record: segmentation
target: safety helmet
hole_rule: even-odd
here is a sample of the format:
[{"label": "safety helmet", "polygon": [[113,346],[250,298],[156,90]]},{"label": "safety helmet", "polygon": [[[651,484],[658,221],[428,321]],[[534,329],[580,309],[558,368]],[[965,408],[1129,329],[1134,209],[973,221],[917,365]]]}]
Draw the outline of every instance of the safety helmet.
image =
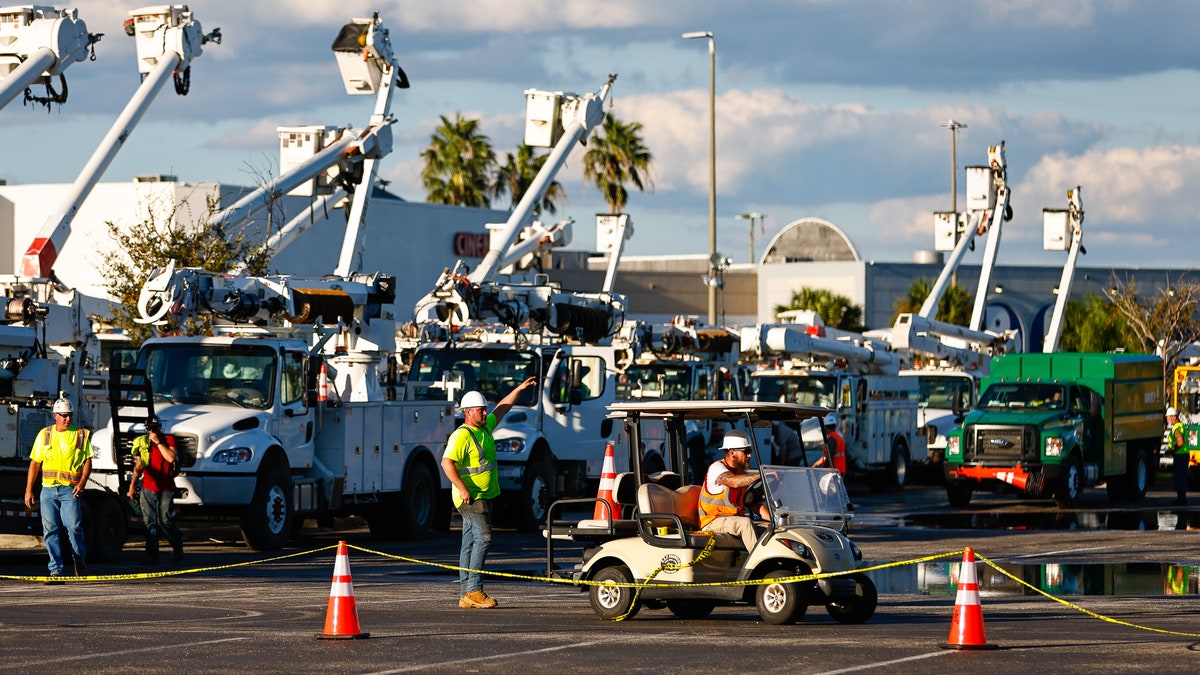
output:
[{"label": "safety helmet", "polygon": [[1168,407],[1166,411],[1166,416],[1178,416],[1178,414],[1177,410],[1173,407]]},{"label": "safety helmet", "polygon": [[53,414],[68,414],[73,413],[73,407],[71,401],[64,397],[58,399],[54,404],[52,410]]},{"label": "safety helmet", "polygon": [[722,442],[721,449],[725,451],[737,449],[748,450],[751,446],[751,442],[746,432],[739,430],[733,430],[726,433]]},{"label": "safety helmet", "polygon": [[154,429],[161,429],[162,425],[160,420],[157,415],[151,414],[146,417],[144,424],[145,428],[149,430]]},{"label": "safety helmet", "polygon": [[835,413],[828,413],[823,419],[823,426],[830,427],[837,426],[837,417]]},{"label": "safety helmet", "polygon": [[476,408],[480,407],[487,408],[487,402],[482,393],[475,391],[468,391],[462,398],[459,405],[460,409]]}]

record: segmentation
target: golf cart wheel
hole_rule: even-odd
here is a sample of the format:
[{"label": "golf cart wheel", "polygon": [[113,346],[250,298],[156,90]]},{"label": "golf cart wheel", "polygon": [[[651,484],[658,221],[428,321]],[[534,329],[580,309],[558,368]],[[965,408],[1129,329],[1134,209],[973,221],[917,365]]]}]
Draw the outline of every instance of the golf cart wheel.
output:
[{"label": "golf cart wheel", "polygon": [[[757,586],[756,605],[763,620],[768,623],[777,625],[792,624],[801,619],[807,611],[808,603],[808,594],[807,585],[800,583],[781,583],[773,582]],[[764,579],[771,579],[795,576],[794,572],[786,570],[776,570],[767,574]]]},{"label": "golf cart wheel", "polygon": [[865,622],[873,616],[877,605],[877,590],[872,581],[864,574],[859,573],[850,576],[856,583],[855,594],[853,598],[828,603],[826,607],[828,614],[839,623],[848,624],[856,624]]},{"label": "golf cart wheel", "polygon": [[716,605],[716,601],[701,599],[674,599],[666,601],[667,607],[672,614],[679,619],[688,620],[701,619],[712,613]]},{"label": "golf cart wheel", "polygon": [[[641,607],[634,603],[635,588],[630,587],[607,585],[589,586],[589,602],[594,612],[601,618],[614,621],[623,618],[632,618]],[[631,574],[623,567],[614,566],[605,568],[593,576],[593,581],[602,584],[609,582],[613,584],[628,584],[632,582]]]}]

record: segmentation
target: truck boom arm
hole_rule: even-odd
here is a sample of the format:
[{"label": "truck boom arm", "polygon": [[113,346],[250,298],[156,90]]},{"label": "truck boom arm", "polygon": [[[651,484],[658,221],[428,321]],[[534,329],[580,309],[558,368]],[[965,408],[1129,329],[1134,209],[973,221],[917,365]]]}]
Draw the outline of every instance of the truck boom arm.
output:
[{"label": "truck boom arm", "polygon": [[[57,75],[62,77],[64,72],[72,63],[85,60],[90,51],[94,60],[93,46],[104,35],[88,33],[86,24],[78,18],[77,9],[57,10],[50,7],[23,5],[10,7],[0,7],[0,109],[4,108],[19,92],[40,81],[48,82],[50,77]],[[65,86],[61,96],[65,100]]]},{"label": "truck boom arm", "polygon": [[1062,331],[1066,305],[1070,295],[1078,254],[1086,252],[1082,245],[1082,224],[1084,214],[1082,204],[1081,187],[1077,186],[1074,190],[1068,190],[1067,228],[1071,241],[1067,260],[1060,280],[1055,307],[1047,334],[1043,346],[1043,353],[1053,353],[1057,350]]}]

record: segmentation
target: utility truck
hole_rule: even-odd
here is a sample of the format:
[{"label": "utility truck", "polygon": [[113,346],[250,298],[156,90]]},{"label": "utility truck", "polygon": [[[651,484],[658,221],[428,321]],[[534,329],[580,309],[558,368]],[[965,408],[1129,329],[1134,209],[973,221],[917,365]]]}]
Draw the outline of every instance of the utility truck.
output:
[{"label": "utility truck", "polygon": [[826,327],[818,313],[800,312],[793,323],[763,324],[741,329],[740,340],[744,363],[750,364],[747,383],[748,400],[786,402],[836,409],[839,430],[846,440],[848,473],[866,474],[874,490],[902,489],[907,483],[909,465],[926,460],[926,445],[916,423],[918,383],[915,377],[900,376],[900,359],[888,341]]},{"label": "utility truck", "polygon": [[[75,9],[59,10],[49,6],[35,5],[0,6],[0,110],[24,91],[24,100],[49,106],[55,103],[65,103],[69,94],[64,71],[73,63],[95,58],[94,46],[104,34],[91,34]],[[33,85],[42,85],[47,93],[43,96],[35,95],[32,90]],[[60,91],[54,88],[53,79],[58,76]]]},{"label": "utility truck", "polygon": [[[446,401],[401,402],[395,360],[394,277],[339,268],[335,274],[318,279],[216,273],[172,264],[155,271],[144,285],[137,304],[142,320],[168,330],[211,322],[211,336],[165,335],[144,342],[135,369],[144,373],[156,413],[181,446],[177,501],[184,512],[237,515],[247,544],[260,551],[281,548],[302,518],[361,513],[377,536],[422,536],[449,519],[448,483],[437,469],[444,446],[454,427],[452,406]],[[291,190],[335,169],[359,177],[342,247],[346,267],[353,267],[374,170],[360,163],[378,161],[390,148],[388,108],[394,85],[404,85],[386,30],[378,17],[351,20],[333,46],[348,91],[378,95],[371,125],[361,131],[349,130],[325,148],[308,144],[313,156],[213,217],[227,223],[262,206],[274,194]],[[114,402],[114,423],[95,435],[100,456],[92,472],[110,488],[124,490],[129,473],[128,438],[141,430],[129,410],[147,407],[135,395]]]},{"label": "utility truck", "polygon": [[1037,499],[1053,496],[1062,506],[1076,503],[1087,486],[1105,483],[1110,500],[1141,501],[1150,481],[1152,462],[1163,434],[1164,393],[1162,389],[1163,364],[1160,357],[1134,354],[1061,352],[1046,354],[1009,354],[994,359],[976,408],[965,416],[963,426],[950,433],[945,462],[946,488],[950,505],[967,506],[975,488],[1010,487]]},{"label": "utility truck", "polygon": [[547,276],[524,267],[547,248],[568,242],[570,221],[549,227],[533,221],[534,208],[573,148],[604,121],[603,104],[616,76],[610,76],[598,92],[584,95],[527,90],[526,143],[536,146],[554,146],[538,175],[504,224],[493,227],[488,252],[473,271],[460,261],[451,269],[446,269],[414,309],[414,319],[402,335],[408,354],[405,400],[455,402],[467,391],[477,390],[493,403],[530,375],[539,377],[540,387],[526,391],[494,432],[502,496],[508,507],[500,511],[515,518],[518,526],[531,531],[544,523],[548,506],[557,495],[577,496],[591,492],[602,471],[607,443],[620,447],[625,441],[621,430],[605,417],[607,406],[616,400],[617,376],[632,360],[634,346],[621,334],[626,298],[612,291],[621,246],[632,230],[627,214],[615,215],[618,247],[611,254],[604,286],[598,292],[572,291],[550,282]]},{"label": "utility truck", "polygon": [[1184,441],[1189,453],[1188,486],[1190,490],[1200,490],[1200,365],[1181,365],[1174,368],[1170,396],[1170,405],[1179,412],[1179,419],[1185,423]]}]

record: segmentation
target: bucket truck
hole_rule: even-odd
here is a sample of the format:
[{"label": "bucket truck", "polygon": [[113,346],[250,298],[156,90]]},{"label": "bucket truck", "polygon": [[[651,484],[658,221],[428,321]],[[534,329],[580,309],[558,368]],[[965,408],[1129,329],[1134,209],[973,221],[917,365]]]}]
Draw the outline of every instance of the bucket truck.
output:
[{"label": "bucket truck", "polygon": [[206,35],[186,5],[160,5],[132,11],[125,25],[126,34],[135,38],[138,68],[143,80],[131,99],[93,154],[56,210],[52,212],[23,256],[20,273],[27,278],[49,278],[54,264],[69,235],[73,218],[170,76],[174,76],[175,90],[180,95],[186,95],[190,87],[190,66],[192,61],[201,54],[203,45],[209,42],[220,43],[221,36],[219,28]]},{"label": "bucket truck", "polygon": [[555,245],[549,237],[527,236],[536,205],[576,144],[604,121],[603,103],[616,76],[610,76],[598,93],[582,95],[527,90],[526,144],[554,147],[538,174],[505,223],[493,229],[489,249],[475,270],[468,270],[462,260],[439,276],[432,291],[418,302],[406,334],[412,351],[405,390],[406,400],[456,401],[467,390],[478,390],[493,403],[530,375],[539,376],[540,388],[526,390],[495,432],[500,483],[510,508],[500,511],[515,516],[518,525],[530,531],[544,524],[548,506],[558,495],[584,496],[602,472],[606,443],[624,444],[624,433],[606,418],[606,407],[615,400],[618,373],[630,362],[630,346],[618,335],[627,302],[609,286],[598,292],[566,291],[541,274],[501,277],[502,270],[542,247]]},{"label": "bucket truck", "polygon": [[[94,44],[104,35],[90,33],[75,9],[62,10],[40,5],[0,6],[0,110],[23,91],[25,102],[34,102],[48,106],[54,103],[66,103],[68,92],[64,71],[72,64],[87,59],[95,60]],[[46,96],[35,96],[30,89],[35,84],[44,85]],[[57,75],[62,91],[54,90],[53,79]]]},{"label": "bucket truck", "polygon": [[918,433],[916,421],[918,384],[916,378],[900,375],[901,357],[886,340],[826,327],[818,313],[810,312],[797,314],[795,323],[761,324],[740,329],[740,340],[743,362],[753,365],[748,378],[747,391],[749,400],[790,402],[836,409],[839,430],[846,440],[848,472],[868,475],[873,490],[901,489],[906,485],[910,463],[925,461],[927,451],[924,437]]},{"label": "bucket truck", "polygon": [[[926,440],[929,462],[940,478],[948,431],[960,425],[962,414],[972,406],[978,394],[979,377],[987,375],[991,358],[1005,352],[1012,335],[998,335],[982,329],[991,274],[995,264],[1003,222],[1011,218],[1010,191],[1007,185],[1004,144],[988,148],[988,165],[967,167],[967,196],[966,228],[956,231],[960,213],[935,213],[935,241],[939,249],[946,249],[951,241],[958,241],[918,314],[903,313],[898,316],[889,340],[905,362],[901,375],[915,377],[919,383],[917,423]],[[936,316],[941,298],[969,248],[973,248],[975,236],[988,234],[970,328],[939,321]]]},{"label": "bucket truck", "polygon": [[[257,277],[167,266],[154,272],[139,296],[138,310],[144,322],[176,327],[211,321],[212,336],[167,335],[150,339],[141,348],[133,374],[145,376],[164,429],[177,439],[181,451],[178,504],[185,512],[237,515],[247,544],[258,550],[280,549],[304,517],[363,514],[375,536],[426,536],[439,521],[449,522],[449,499],[438,492],[449,488],[438,467],[443,447],[454,426],[453,406],[447,401],[398,401],[395,367],[396,328],[391,307],[396,292],[393,276],[350,272],[375,169],[361,165],[379,159],[390,149],[389,114],[392,87],[406,83],[391,53],[387,33],[377,16],[348,23],[334,45],[342,75],[351,93],[378,93],[375,113],[367,130],[343,132],[319,150],[312,142],[306,146],[312,157],[218,214],[210,222],[231,223],[267,203],[270,194],[296,189],[335,168],[358,181],[343,183],[356,195],[343,243],[344,257],[336,274],[315,280],[282,275]],[[125,488],[129,458],[123,450],[125,437],[138,430],[124,410],[137,407],[137,399],[113,399],[114,425],[95,434],[99,455],[92,474],[114,489]],[[293,139],[286,132],[281,140],[286,150]],[[353,59],[340,57],[349,43]]]}]

